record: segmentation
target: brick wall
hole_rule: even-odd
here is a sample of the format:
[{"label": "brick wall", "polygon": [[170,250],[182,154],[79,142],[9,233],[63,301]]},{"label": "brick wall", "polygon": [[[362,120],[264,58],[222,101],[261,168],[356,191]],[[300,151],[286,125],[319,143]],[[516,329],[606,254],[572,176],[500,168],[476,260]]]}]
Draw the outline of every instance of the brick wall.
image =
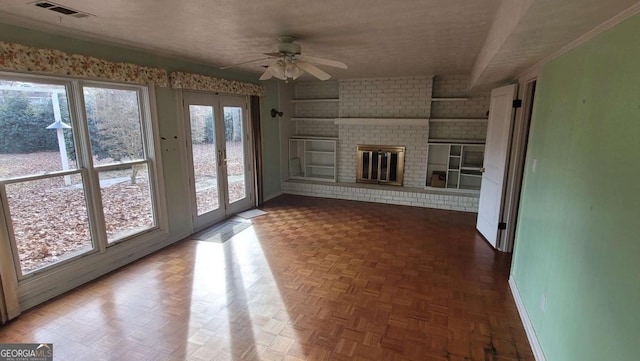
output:
[{"label": "brick wall", "polygon": [[405,77],[370,79],[364,79],[344,80],[339,82],[340,105],[339,110],[339,116],[347,118],[351,117],[360,118],[429,118],[431,106],[432,76],[426,76],[422,77]]},{"label": "brick wall", "polygon": [[324,81],[322,82],[300,82],[296,83],[295,88],[295,99],[327,99],[338,98],[338,89],[339,89],[337,81]]},{"label": "brick wall", "polygon": [[309,103],[295,103],[295,117],[307,117],[330,118],[336,118],[338,115],[338,102],[318,102],[316,103],[313,102]]},{"label": "brick wall", "polygon": [[[295,85],[295,99],[334,99],[338,98],[338,85],[337,81],[327,81],[323,82],[300,82]],[[324,102],[294,103],[294,117],[307,118],[334,118],[338,117],[338,111],[339,102]],[[338,128],[333,122],[325,121],[320,121],[305,120],[301,121],[296,121],[295,135],[307,135],[333,137],[338,137]]]},{"label": "brick wall", "polygon": [[[489,109],[490,97],[490,91],[471,94],[469,95],[467,89],[469,79],[465,76],[455,76],[435,76],[433,82],[433,97],[447,98],[448,97],[467,97],[467,101],[438,101],[432,102],[431,113],[430,118],[486,118],[486,113]],[[486,139],[486,133],[487,123],[460,122],[444,123],[432,122],[430,130],[429,138],[454,139]]]},{"label": "brick wall", "polygon": [[487,122],[449,122],[445,123],[441,122],[430,122],[429,137],[433,139],[462,139],[485,140],[487,129]]},{"label": "brick wall", "polygon": [[[486,139],[486,123],[464,122],[433,123],[418,126],[412,125],[335,125],[331,122],[305,120],[296,122],[296,134],[338,137],[337,162],[338,184],[320,184],[312,182],[287,181],[283,183],[283,192],[331,198],[348,199],[477,212],[478,195],[471,193],[447,193],[423,191],[425,183],[429,138]],[[467,78],[462,76],[416,77],[343,80],[339,81],[298,83],[295,88],[295,99],[313,99],[340,98],[338,103],[296,103],[294,116],[301,117],[386,118],[484,118],[489,106],[489,92],[471,96],[468,101],[440,102],[431,102],[432,91],[434,97],[467,97]],[[406,146],[404,187],[380,186],[367,186],[363,188],[355,184],[356,164],[356,148],[358,144]]]},{"label": "brick wall", "polygon": [[316,136],[331,137],[338,137],[338,126],[332,122],[320,121],[313,121],[303,120],[305,121],[297,120],[296,123],[296,135]]},{"label": "brick wall", "polygon": [[370,125],[339,125],[338,144],[338,182],[355,182],[356,174],[356,150],[358,144],[369,145],[390,145],[405,146],[404,187],[424,187],[425,183],[429,129],[429,125],[419,126]]},{"label": "brick wall", "polygon": [[322,184],[310,182],[287,181],[283,182],[283,193],[317,197],[341,199],[422,207],[472,212],[477,212],[479,198],[478,194],[466,193],[446,193],[412,189],[410,190],[402,187],[382,186],[371,186],[364,188],[351,184]]}]

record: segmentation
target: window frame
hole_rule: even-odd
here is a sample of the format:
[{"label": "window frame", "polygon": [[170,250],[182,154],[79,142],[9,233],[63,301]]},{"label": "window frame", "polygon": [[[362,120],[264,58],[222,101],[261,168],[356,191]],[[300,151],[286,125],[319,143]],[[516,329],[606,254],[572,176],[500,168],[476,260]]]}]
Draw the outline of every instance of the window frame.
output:
[{"label": "window frame", "polygon": [[[128,241],[141,235],[161,228],[160,223],[161,215],[159,203],[158,178],[155,165],[160,163],[154,161],[156,155],[155,146],[157,137],[154,136],[154,129],[157,129],[157,122],[151,111],[150,87],[101,81],[85,80],[78,80],[77,85],[79,89],[76,95],[80,97],[81,107],[77,110],[81,112],[79,119],[83,126],[84,137],[86,141],[84,145],[89,148],[87,163],[89,165],[90,181],[93,185],[92,190],[96,193],[90,196],[97,201],[95,213],[100,221],[96,223],[100,237],[99,246],[101,252],[119,243]],[[93,160],[84,93],[85,88],[113,89],[117,90],[136,91],[139,113],[144,159],[130,160],[100,165],[95,165]],[[105,226],[104,209],[99,176],[101,172],[128,166],[133,166],[138,164],[145,164],[148,170],[152,213],[155,225],[149,228],[116,240],[109,242]]]},{"label": "window frame", "polygon": [[[18,289],[18,296],[48,285],[48,280],[59,280],[65,278],[62,274],[68,272],[68,278],[73,277],[73,272],[95,263],[88,258],[100,258],[96,261],[103,266],[100,257],[108,259],[109,249],[133,249],[143,244],[161,240],[169,234],[161,155],[154,86],[97,80],[13,72],[0,71],[0,80],[39,83],[49,85],[60,85],[65,87],[74,144],[76,151],[76,169],[45,172],[0,180],[0,222],[6,224],[6,232],[0,233],[0,250],[11,251],[8,255],[0,257],[0,264],[12,262],[11,267],[1,267],[0,272],[3,282]],[[23,274],[18,252],[5,185],[77,174],[81,175],[87,213],[89,234],[92,248],[84,252]],[[136,91],[138,104],[144,157],[140,159],[97,166],[93,165],[93,159],[83,91],[84,87],[92,87]],[[132,166],[137,164],[146,164],[149,180],[149,194],[154,222],[154,226],[126,236],[109,243],[106,233],[99,174],[113,168]]]}]

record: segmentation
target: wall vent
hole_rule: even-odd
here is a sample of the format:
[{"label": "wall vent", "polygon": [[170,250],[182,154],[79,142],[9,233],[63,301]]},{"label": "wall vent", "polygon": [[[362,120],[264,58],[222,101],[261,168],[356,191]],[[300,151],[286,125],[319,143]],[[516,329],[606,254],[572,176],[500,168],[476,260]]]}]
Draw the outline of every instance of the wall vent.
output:
[{"label": "wall vent", "polygon": [[37,7],[45,9],[56,12],[60,14],[69,16],[77,18],[85,18],[91,16],[95,16],[95,15],[68,7],[51,1],[37,1],[32,3]]}]

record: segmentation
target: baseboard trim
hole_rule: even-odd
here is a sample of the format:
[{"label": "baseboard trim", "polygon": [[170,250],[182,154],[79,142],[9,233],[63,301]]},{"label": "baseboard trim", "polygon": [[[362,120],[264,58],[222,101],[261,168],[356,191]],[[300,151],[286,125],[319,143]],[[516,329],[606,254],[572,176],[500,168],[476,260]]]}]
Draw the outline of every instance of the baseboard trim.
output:
[{"label": "baseboard trim", "polygon": [[279,192],[265,197],[264,196],[263,203],[275,198],[284,194],[283,192]]},{"label": "baseboard trim", "polygon": [[517,286],[513,277],[509,277],[509,285],[516,304],[519,315],[521,319],[529,342],[533,352],[536,361],[546,361],[546,359],[540,344],[537,338],[536,334],[518,290]]}]

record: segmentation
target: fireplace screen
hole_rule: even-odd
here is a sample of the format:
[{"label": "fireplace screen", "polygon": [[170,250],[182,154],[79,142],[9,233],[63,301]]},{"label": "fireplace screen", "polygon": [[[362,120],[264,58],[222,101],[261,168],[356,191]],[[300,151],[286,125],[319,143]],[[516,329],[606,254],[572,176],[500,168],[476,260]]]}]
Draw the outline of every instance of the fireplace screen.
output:
[{"label": "fireplace screen", "polygon": [[404,159],[405,146],[387,146],[365,145],[357,145],[357,164],[356,181],[362,183],[376,183],[402,186],[403,181]]}]

